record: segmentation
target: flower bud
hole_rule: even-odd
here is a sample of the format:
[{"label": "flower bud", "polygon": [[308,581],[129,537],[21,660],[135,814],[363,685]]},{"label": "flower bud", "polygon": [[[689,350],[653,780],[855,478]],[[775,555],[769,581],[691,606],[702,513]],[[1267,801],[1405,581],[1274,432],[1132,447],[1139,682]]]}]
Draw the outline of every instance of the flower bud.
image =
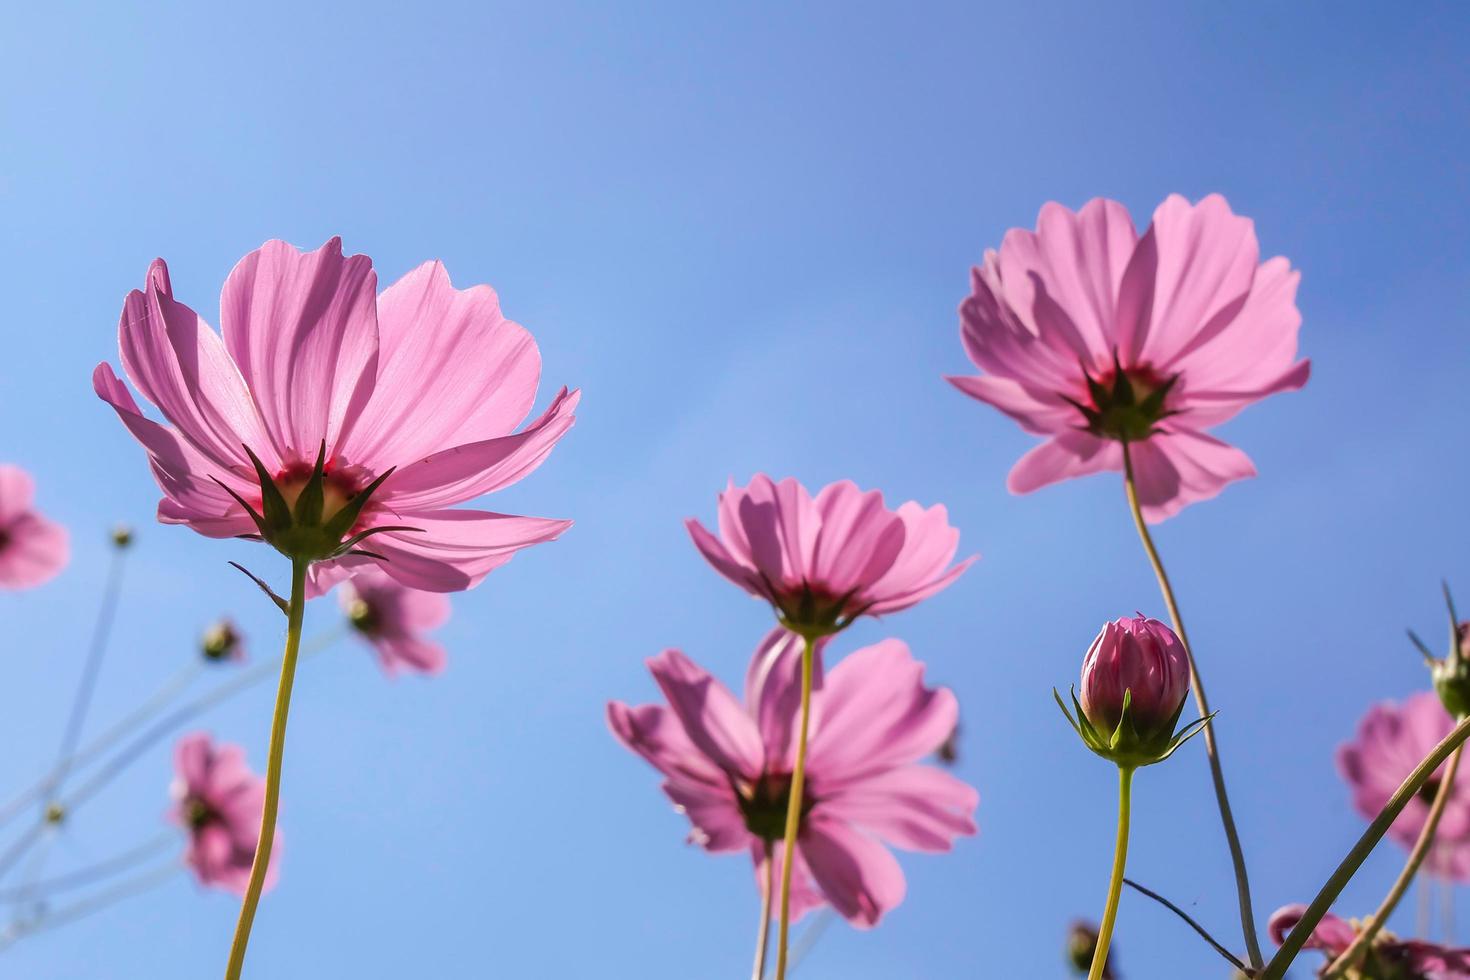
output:
[{"label": "flower bud", "polygon": [[205,630],[201,640],[201,651],[205,659],[213,662],[245,659],[243,639],[231,619],[222,618]]},{"label": "flower bud", "polygon": [[1101,732],[1114,733],[1123,718],[1126,692],[1133,732],[1144,743],[1171,736],[1190,683],[1189,661],[1182,642],[1164,623],[1141,616],[1116,620],[1105,625],[1087,652],[1081,672],[1080,701],[1085,717]]},{"label": "flower bud", "polygon": [[134,536],[133,530],[129,525],[120,523],[115,525],[111,533],[111,539],[114,546],[120,550],[128,547],[132,544]]},{"label": "flower bud", "polygon": [[[1065,960],[1077,976],[1086,976],[1090,970],[1099,936],[1096,926],[1088,922],[1079,920],[1072,924],[1068,932],[1065,949]],[[1113,969],[1111,949],[1101,975],[1106,980],[1115,980],[1116,975]]]},{"label": "flower bud", "polygon": [[1161,762],[1209,723],[1212,716],[1202,717],[1175,731],[1189,689],[1190,669],[1188,654],[1180,639],[1163,623],[1140,616],[1107,623],[1089,648],[1082,667],[1080,701],[1075,690],[1072,695],[1073,714],[1054,690],[1059,708],[1090,750],[1120,766],[1132,769]]}]

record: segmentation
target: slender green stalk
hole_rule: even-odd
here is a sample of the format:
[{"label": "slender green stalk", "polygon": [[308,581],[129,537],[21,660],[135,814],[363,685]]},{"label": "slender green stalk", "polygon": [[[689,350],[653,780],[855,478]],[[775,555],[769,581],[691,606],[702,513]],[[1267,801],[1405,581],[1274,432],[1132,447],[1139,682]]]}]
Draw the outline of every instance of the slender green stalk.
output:
[{"label": "slender green stalk", "polygon": [[75,871],[40,880],[28,886],[0,890],[0,902],[13,902],[39,898],[48,899],[54,894],[87,886],[133,868],[144,861],[177,846],[178,834],[170,830],[144,843],[119,854]]},{"label": "slender green stalk", "polygon": [[768,840],[764,846],[764,880],[761,903],[760,921],[755,958],[751,980],[763,980],[765,974],[773,895],[775,890],[773,848]]},{"label": "slender green stalk", "polygon": [[1376,911],[1364,924],[1356,939],[1331,965],[1323,975],[1324,980],[1333,980],[1341,977],[1354,966],[1371,947],[1373,940],[1395,910],[1431,849],[1437,829],[1447,805],[1464,750],[1457,748],[1451,757],[1443,780],[1439,786],[1420,834],[1403,869]]},{"label": "slender green stalk", "polygon": [[1101,921],[1088,980],[1101,980],[1106,969],[1110,944],[1116,920],[1125,871],[1129,837],[1131,806],[1131,784],[1134,769],[1127,766],[1119,766],[1119,797],[1117,834],[1114,859],[1104,913]]},{"label": "slender green stalk", "polygon": [[1459,722],[1402,783],[1332,874],[1259,976],[1260,980],[1283,980],[1287,969],[1330,907],[1403,810],[1437,769],[1470,737],[1470,717]]},{"label": "slender green stalk", "polygon": [[[1237,887],[1239,913],[1248,957],[1252,966],[1259,970],[1263,961],[1256,929],[1246,864],[1227,791],[1215,733],[1215,724],[1209,724],[1204,729],[1205,746],[1222,825],[1227,841]],[[1125,440],[1122,444],[1127,499],[1137,532],[1155,574],[1176,633],[1184,646],[1189,661],[1191,690],[1201,716],[1210,716],[1211,710],[1173,589],[1141,511],[1129,445]]]},{"label": "slender green stalk", "polygon": [[797,748],[790,786],[782,854],[781,896],[779,914],[776,980],[785,980],[787,970],[791,888],[797,838],[801,820],[809,723],[813,683],[815,639],[805,635],[802,655],[800,717]]},{"label": "slender green stalk", "polygon": [[295,558],[292,563],[292,582],[288,608],[288,627],[269,745],[264,803],[260,830],[250,876],[233,939],[226,974],[226,980],[240,980],[251,930],[269,865],[274,839],[284,754],[286,728],[304,618],[306,580],[309,562]]}]

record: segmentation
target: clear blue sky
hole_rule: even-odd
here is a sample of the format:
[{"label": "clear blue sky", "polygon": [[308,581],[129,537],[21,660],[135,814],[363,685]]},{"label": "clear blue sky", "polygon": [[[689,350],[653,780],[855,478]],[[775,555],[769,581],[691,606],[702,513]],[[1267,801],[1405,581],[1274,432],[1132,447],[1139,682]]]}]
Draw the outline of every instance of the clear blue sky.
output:
[{"label": "clear blue sky", "polygon": [[[972,262],[1046,202],[1114,196],[1143,216],[1166,194],[1221,192],[1257,222],[1263,249],[1302,268],[1303,349],[1316,363],[1310,386],[1252,409],[1224,428],[1262,473],[1164,525],[1160,533],[1211,688],[1261,912],[1309,895],[1361,829],[1330,760],[1371,699],[1408,694],[1425,680],[1402,627],[1440,636],[1439,577],[1450,576],[1470,604],[1466,542],[1470,100],[1470,17],[1462,4],[944,4],[885,11],[868,5],[538,4],[351,4],[332,10],[265,4],[19,5],[0,36],[0,260],[5,290],[0,456],[34,470],[46,509],[74,529],[75,563],[54,585],[1,601],[0,784],[29,780],[53,753],[103,576],[110,523],[134,521],[140,538],[95,718],[116,717],[191,656],[195,631],[219,612],[235,612],[268,657],[280,622],[226,558],[280,579],[281,562],[259,547],[214,542],[151,522],[157,495],[138,448],[89,389],[90,368],[114,355],[119,304],[156,254],[168,258],[177,292],[215,322],[221,280],[239,256],[272,236],[310,247],[337,233],[389,278],[439,256],[459,283],[490,282],[542,344],[547,384],[584,387],[582,419],[546,465],[493,506],[578,521],[563,541],[526,553],[455,604],[445,676],[388,683],[351,647],[302,668],[287,763],[283,880],[258,920],[252,977],[728,978],[747,975],[756,906],[748,865],[690,850],[652,772],[606,734],[603,702],[653,696],[642,659],[674,644],[734,682],[768,616],[712,573],[688,544],[680,519],[708,515],[725,480],[763,470],[817,484],[846,476],[900,498],[946,503],[980,562],[953,588],[915,610],[853,630],[838,648],[896,634],[959,694],[966,723],[961,774],[981,789],[980,835],[946,857],[905,857],[910,897],[876,933],[832,928],[799,975],[847,980],[1062,977],[1058,948],[1069,919],[1099,914],[1113,824],[1113,774],[1079,746],[1050,703],[1104,618],[1162,610],[1112,477],[1011,498],[1003,476],[1032,439],[939,379],[966,368],[954,316]],[[0,974],[30,980],[214,976],[221,970],[236,903],[181,878],[156,893],[0,956]],[[1140,776],[1133,873],[1232,937],[1233,895],[1200,747]],[[163,748],[67,829],[55,867],[84,862],[155,833],[166,804]],[[1223,964],[1164,912],[1128,896],[1117,946],[1129,980],[1224,976]],[[263,759],[270,693],[263,689],[211,717],[210,729]],[[1380,852],[1342,908],[1365,912],[1397,870],[1398,853]],[[332,628],[335,604],[310,608],[309,629]]]}]

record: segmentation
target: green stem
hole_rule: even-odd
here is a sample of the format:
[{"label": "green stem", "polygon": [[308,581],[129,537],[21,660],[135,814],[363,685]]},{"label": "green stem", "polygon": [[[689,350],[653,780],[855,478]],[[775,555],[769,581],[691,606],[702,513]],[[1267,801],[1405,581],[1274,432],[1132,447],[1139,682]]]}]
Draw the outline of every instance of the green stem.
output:
[{"label": "green stem", "polygon": [[754,965],[751,980],[763,980],[765,975],[773,895],[775,891],[773,849],[771,844],[768,840],[764,846],[764,862],[763,876],[764,880],[761,903],[760,921]]},{"label": "green stem", "polygon": [[[1251,965],[1258,970],[1264,961],[1257,936],[1246,864],[1227,791],[1215,733],[1215,724],[1204,727],[1204,741],[1218,808],[1234,871],[1243,936]],[[1129,445],[1125,440],[1122,445],[1127,499],[1136,529],[1154,572],[1176,633],[1182,642],[1189,662],[1191,691],[1201,716],[1209,716],[1211,711],[1173,589],[1141,511]]]},{"label": "green stem", "polygon": [[1429,754],[1404,781],[1329,878],[1260,975],[1260,980],[1282,980],[1288,968],[1316,927],[1343,889],[1406,806],[1444,761],[1470,738],[1470,716],[1458,724]]},{"label": "green stem", "polygon": [[233,938],[225,980],[240,980],[251,930],[269,865],[275,832],[289,707],[301,638],[304,614],[306,579],[309,563],[296,558],[292,563],[292,583],[288,608],[287,635],[271,731],[267,766],[265,796],[260,830],[250,877]]},{"label": "green stem", "polygon": [[1425,823],[1404,867],[1377,910],[1365,923],[1355,940],[1331,965],[1323,975],[1324,980],[1339,978],[1358,963],[1405,894],[1431,849],[1437,829],[1449,799],[1463,753],[1463,747],[1455,750],[1451,757],[1443,780],[1438,788]]},{"label": "green stem", "polygon": [[815,640],[806,635],[802,654],[800,720],[797,747],[788,800],[782,856],[781,895],[779,915],[776,980],[785,980],[787,969],[792,875],[795,862],[795,850],[801,818],[813,678]]},{"label": "green stem", "polygon": [[1132,767],[1119,766],[1119,797],[1117,834],[1114,859],[1104,913],[1099,930],[1088,980],[1101,980],[1106,971],[1110,944],[1115,924],[1125,872],[1130,826]]}]

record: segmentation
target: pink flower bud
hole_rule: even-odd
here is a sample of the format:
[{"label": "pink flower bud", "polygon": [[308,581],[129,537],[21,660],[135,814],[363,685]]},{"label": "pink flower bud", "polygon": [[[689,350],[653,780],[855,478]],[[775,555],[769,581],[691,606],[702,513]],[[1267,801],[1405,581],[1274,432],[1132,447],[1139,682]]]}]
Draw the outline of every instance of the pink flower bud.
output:
[{"label": "pink flower bud", "polygon": [[1158,737],[1169,738],[1188,690],[1190,670],[1184,644],[1164,623],[1141,616],[1108,622],[1089,648],[1082,667],[1080,702],[1087,719],[1099,732],[1111,734],[1122,719],[1125,691],[1131,692],[1129,714],[1135,733],[1145,741]]}]

